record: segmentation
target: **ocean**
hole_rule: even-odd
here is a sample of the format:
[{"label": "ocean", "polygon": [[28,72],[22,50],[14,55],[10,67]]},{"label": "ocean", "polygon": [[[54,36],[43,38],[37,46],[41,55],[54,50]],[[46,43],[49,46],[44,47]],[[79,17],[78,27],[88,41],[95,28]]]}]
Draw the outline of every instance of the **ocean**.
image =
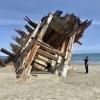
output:
[{"label": "ocean", "polygon": [[0,56],[0,60],[4,60],[3,61],[8,57],[6,56]]},{"label": "ocean", "polygon": [[[71,63],[77,63],[81,64],[85,62],[83,61],[86,56],[88,56],[89,60],[89,63],[92,64],[100,64],[100,53],[96,54],[72,54]],[[0,59],[5,60],[7,57],[8,56],[0,56]]]},{"label": "ocean", "polygon": [[71,62],[74,63],[80,63],[80,64],[85,62],[83,61],[86,56],[88,56],[89,62],[91,64],[100,64],[100,53],[96,53],[92,54],[72,54],[72,57]]}]

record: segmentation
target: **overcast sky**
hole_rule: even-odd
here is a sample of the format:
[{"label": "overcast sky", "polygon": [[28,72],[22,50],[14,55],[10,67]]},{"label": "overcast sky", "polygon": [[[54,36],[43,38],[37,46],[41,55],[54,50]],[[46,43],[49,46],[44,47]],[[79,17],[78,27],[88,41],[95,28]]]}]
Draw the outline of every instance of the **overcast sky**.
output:
[{"label": "overcast sky", "polygon": [[[100,0],[0,0],[0,48],[3,47],[8,49],[8,50],[10,49],[9,44],[10,43],[14,40],[12,40],[12,35],[16,35],[16,33],[14,30],[14,29],[19,28],[24,29],[25,22],[23,19],[26,15],[32,19],[37,22],[45,15],[47,15],[50,11],[61,10],[65,13],[73,13],[77,16],[78,16],[82,19],[87,19],[91,20],[92,18],[92,25],[87,29],[86,30],[83,37],[82,37],[80,41],[84,44],[80,46],[80,45],[75,44],[74,46],[73,53],[91,53],[95,52],[96,53],[100,52]],[[0,55],[2,55],[1,52]]]}]

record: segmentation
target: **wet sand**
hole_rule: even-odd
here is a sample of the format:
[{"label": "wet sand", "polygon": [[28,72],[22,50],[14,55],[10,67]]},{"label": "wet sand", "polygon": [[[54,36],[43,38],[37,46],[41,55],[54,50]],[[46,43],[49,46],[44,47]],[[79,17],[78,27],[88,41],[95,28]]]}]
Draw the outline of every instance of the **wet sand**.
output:
[{"label": "wet sand", "polygon": [[85,74],[85,70],[83,65],[79,64],[73,64],[75,70],[71,71],[68,72],[67,78],[62,78],[52,74],[36,74],[36,76],[30,76],[32,77],[28,80],[23,82],[24,81],[18,82],[20,81],[16,79],[15,74],[13,71],[9,70],[9,67],[5,68],[0,68],[0,100],[100,100],[100,65],[89,65],[89,74]]}]

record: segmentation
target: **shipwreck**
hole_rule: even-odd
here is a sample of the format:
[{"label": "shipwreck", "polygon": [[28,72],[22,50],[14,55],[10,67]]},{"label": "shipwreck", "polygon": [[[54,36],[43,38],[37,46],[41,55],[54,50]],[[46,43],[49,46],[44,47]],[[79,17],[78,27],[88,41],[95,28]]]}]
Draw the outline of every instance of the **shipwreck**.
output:
[{"label": "shipwreck", "polygon": [[8,57],[5,61],[4,63],[7,64],[10,62],[13,62],[16,75],[17,78],[20,78],[25,79],[29,77],[32,70],[33,71],[46,71],[54,73],[61,76],[62,77],[66,77],[68,71],[70,67],[71,56],[72,50],[74,43],[76,43],[81,44],[80,39],[83,35],[85,29],[90,25],[91,25],[91,19],[90,21],[88,20],[83,21],[79,19],[80,18],[76,16],[72,13],[73,14],[68,14],[62,15],[62,11],[60,11],[58,10],[53,13],[51,12],[46,16],[45,16],[41,19],[39,23],[36,23],[34,22],[29,18],[27,16],[24,18],[27,23],[25,26],[25,31],[18,29],[15,30],[18,34],[19,35],[12,38],[16,41],[16,44],[10,43],[11,49],[12,47],[12,52],[10,52],[7,50],[3,48],[2,47],[0,51],[8,55]]}]

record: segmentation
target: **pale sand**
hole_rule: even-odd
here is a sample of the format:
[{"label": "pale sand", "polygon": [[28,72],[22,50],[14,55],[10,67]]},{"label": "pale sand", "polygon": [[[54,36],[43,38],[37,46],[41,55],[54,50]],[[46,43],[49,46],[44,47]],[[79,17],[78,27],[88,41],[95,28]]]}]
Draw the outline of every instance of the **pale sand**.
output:
[{"label": "pale sand", "polygon": [[68,72],[68,75],[66,79],[64,78],[62,78],[52,74],[36,74],[38,75],[37,77],[31,76],[31,79],[25,82],[18,82],[15,77],[15,73],[11,71],[10,72],[8,68],[0,68],[0,100],[100,100],[100,65],[89,65],[89,74],[85,74],[84,66],[82,65],[72,65],[74,66],[76,70],[74,71]]}]

